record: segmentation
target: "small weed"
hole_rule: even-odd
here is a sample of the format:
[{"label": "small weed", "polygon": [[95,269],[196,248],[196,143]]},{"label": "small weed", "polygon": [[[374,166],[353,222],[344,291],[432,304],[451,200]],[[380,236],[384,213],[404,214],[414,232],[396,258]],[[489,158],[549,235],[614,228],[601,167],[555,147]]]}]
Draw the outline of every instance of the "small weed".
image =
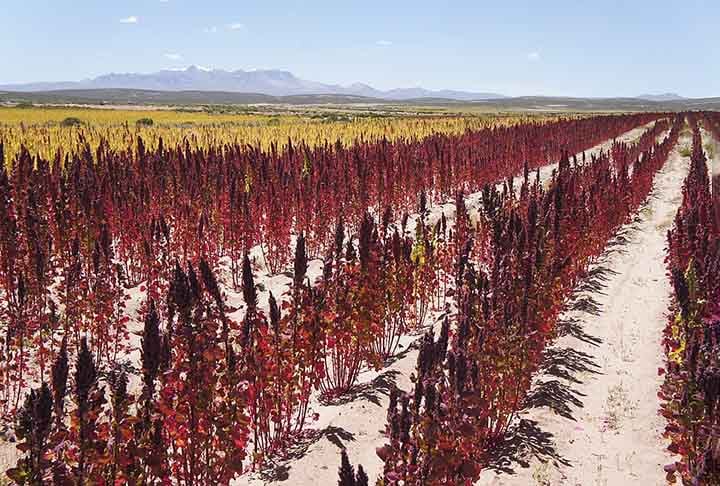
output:
[{"label": "small weed", "polygon": [[550,464],[547,462],[543,462],[536,465],[532,473],[532,477],[536,485],[541,486],[551,486],[551,473]]},{"label": "small weed", "polygon": [[64,119],[63,119],[60,124],[63,127],[76,127],[82,125],[82,121],[78,118],[74,117],[68,117]]},{"label": "small weed", "polygon": [[704,150],[707,156],[707,158],[711,160],[715,158],[716,152],[716,146],[715,144],[711,142],[707,142],[704,146]]},{"label": "small weed", "polygon": [[609,389],[608,397],[605,408],[606,416],[604,421],[607,429],[612,431],[616,431],[620,429],[624,418],[631,417],[638,404],[632,403],[629,399],[627,392],[622,383],[619,383]]}]

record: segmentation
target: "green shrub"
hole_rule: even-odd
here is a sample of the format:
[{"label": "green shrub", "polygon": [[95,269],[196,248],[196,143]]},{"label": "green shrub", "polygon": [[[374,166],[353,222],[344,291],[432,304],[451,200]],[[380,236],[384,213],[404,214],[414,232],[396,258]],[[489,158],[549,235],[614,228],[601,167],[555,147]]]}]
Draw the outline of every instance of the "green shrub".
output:
[{"label": "green shrub", "polygon": [[714,159],[716,154],[716,147],[714,143],[710,142],[709,142],[705,144],[704,149],[705,152],[709,160],[710,159]]},{"label": "green shrub", "polygon": [[82,121],[78,118],[74,117],[67,117],[61,121],[60,125],[64,127],[76,127],[82,125]]},{"label": "green shrub", "polygon": [[136,125],[139,126],[144,126],[148,127],[154,125],[154,123],[153,119],[149,118],[141,118],[136,121]]}]

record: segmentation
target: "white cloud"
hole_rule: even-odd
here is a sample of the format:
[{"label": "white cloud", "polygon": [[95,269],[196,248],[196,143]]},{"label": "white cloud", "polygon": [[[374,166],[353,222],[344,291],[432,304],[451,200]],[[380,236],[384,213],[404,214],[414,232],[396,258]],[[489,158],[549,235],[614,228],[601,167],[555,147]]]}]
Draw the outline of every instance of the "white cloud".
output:
[{"label": "white cloud", "polygon": [[534,52],[530,52],[527,57],[530,61],[539,61],[540,59],[540,53],[536,51],[532,51]]},{"label": "white cloud", "polygon": [[208,27],[203,28],[203,32],[208,33],[216,33],[218,30],[217,26],[212,26]]},{"label": "white cloud", "polygon": [[238,23],[233,23],[228,25],[228,28],[231,30],[241,30],[245,29],[245,25],[242,23]]},{"label": "white cloud", "polygon": [[159,0],[161,4],[162,3],[168,3],[171,1],[169,0]]},{"label": "white cloud", "polygon": [[387,40],[378,40],[377,42],[376,40],[376,45],[385,47],[390,46],[393,44],[391,41]]},{"label": "white cloud", "polygon": [[139,20],[137,16],[131,16],[124,18],[120,19],[120,23],[127,24],[137,24]]},{"label": "white cloud", "polygon": [[165,53],[164,56],[165,57],[168,59],[175,61],[181,60],[182,59],[182,55],[177,53]]}]

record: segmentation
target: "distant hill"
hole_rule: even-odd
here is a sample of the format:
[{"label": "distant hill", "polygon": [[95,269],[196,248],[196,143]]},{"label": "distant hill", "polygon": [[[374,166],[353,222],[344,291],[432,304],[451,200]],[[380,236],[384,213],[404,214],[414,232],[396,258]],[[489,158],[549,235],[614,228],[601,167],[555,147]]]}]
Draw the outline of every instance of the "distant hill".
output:
[{"label": "distant hill", "polygon": [[15,104],[24,103],[47,104],[116,105],[158,105],[177,106],[284,104],[289,105],[329,105],[344,106],[355,105],[359,107],[378,105],[378,109],[391,106],[420,107],[439,107],[462,111],[466,109],[485,111],[548,112],[600,112],[623,111],[629,112],[648,111],[720,110],[720,98],[683,98],[678,100],[654,101],[632,97],[620,98],[589,98],[525,96],[469,101],[439,97],[422,96],[423,92],[404,92],[405,96],[418,95],[418,97],[399,100],[390,100],[354,94],[299,94],[284,96],[274,96],[265,94],[216,91],[166,91],[127,89],[74,89],[24,92],[0,90],[0,104]]},{"label": "distant hill", "polygon": [[649,94],[644,94],[636,97],[639,99],[650,101],[664,102],[665,101],[678,101],[687,99],[675,93],[664,93],[662,94],[655,94],[657,95]]},{"label": "distant hill", "polygon": [[482,93],[448,90],[433,91],[422,88],[405,88],[382,91],[362,83],[356,83],[346,86],[310,81],[299,78],[289,71],[277,70],[241,70],[229,71],[191,66],[182,70],[163,70],[152,73],[113,73],[75,82],[64,82],[50,83],[46,82],[8,85],[0,85],[0,90],[18,92],[43,92],[63,90],[123,89],[168,92],[205,92],[248,93],[280,97],[302,95],[329,95],[358,96],[386,100],[404,100],[422,98],[438,98],[465,101],[496,99],[505,98],[499,93]]}]

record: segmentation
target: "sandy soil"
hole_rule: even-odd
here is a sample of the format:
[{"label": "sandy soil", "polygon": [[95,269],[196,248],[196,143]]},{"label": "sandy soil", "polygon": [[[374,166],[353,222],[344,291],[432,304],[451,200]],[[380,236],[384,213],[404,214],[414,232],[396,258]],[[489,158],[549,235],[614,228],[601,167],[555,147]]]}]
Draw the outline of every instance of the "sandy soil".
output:
[{"label": "sandy soil", "polygon": [[[628,241],[610,249],[596,268],[611,268],[615,273],[608,274],[604,289],[591,295],[597,306],[594,312],[574,310],[565,313],[563,320],[577,319],[586,334],[602,341],[596,344],[570,335],[560,338],[551,348],[555,357],[567,349],[586,354],[578,371],[570,373],[577,384],[548,371],[537,378],[536,385],[556,379],[580,401],[568,405],[572,418],[564,417],[547,407],[536,408],[522,413],[522,418],[536,421],[540,429],[553,434],[557,456],[568,462],[531,460],[529,468],[516,468],[515,475],[487,473],[478,484],[495,485],[657,485],[665,484],[663,466],[674,460],[665,450],[665,442],[661,435],[665,421],[658,415],[659,401],[656,394],[662,379],[658,372],[664,358],[661,342],[671,291],[665,272],[664,261],[666,243],[665,238],[681,200],[681,189],[690,159],[680,156],[679,147],[691,142],[689,137],[683,136],[656,179],[653,192],[647,206],[641,210],[638,221],[626,228],[624,235]],[[589,294],[580,293],[574,302],[586,300]]]},{"label": "sandy soil", "polygon": [[708,159],[708,166],[711,174],[720,174],[720,141],[716,140],[709,131],[701,128],[701,132],[704,150]]}]

